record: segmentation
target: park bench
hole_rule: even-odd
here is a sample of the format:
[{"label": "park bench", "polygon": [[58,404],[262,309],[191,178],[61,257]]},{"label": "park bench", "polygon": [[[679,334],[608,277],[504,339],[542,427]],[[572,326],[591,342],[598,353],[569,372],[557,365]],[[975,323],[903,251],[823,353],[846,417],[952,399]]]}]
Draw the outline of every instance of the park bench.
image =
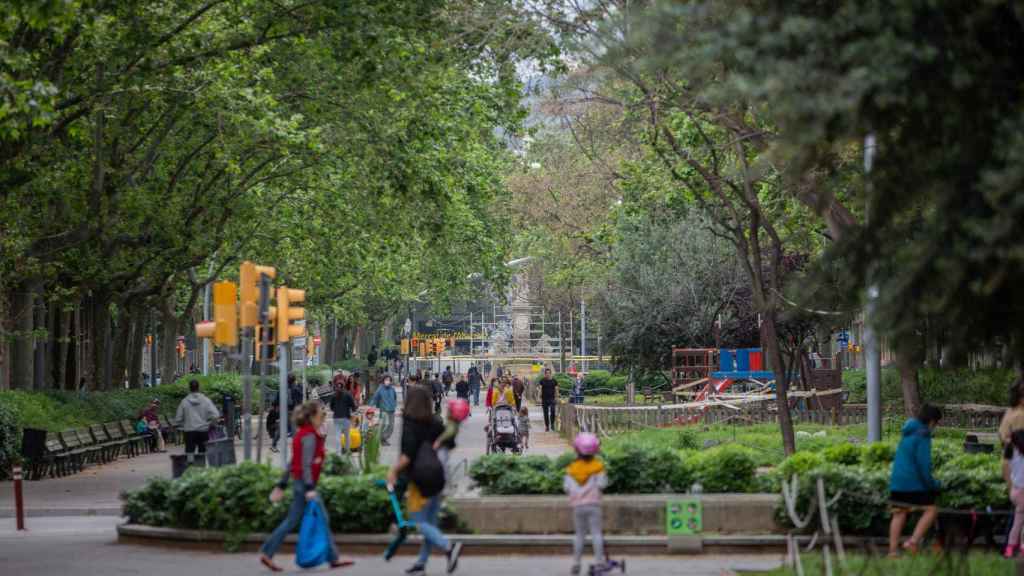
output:
[{"label": "park bench", "polygon": [[97,442],[103,442],[110,447],[113,461],[117,459],[123,454],[128,454],[129,441],[121,435],[115,436],[111,434],[108,424],[97,424],[90,427],[90,431]]},{"label": "park bench", "polygon": [[89,462],[96,451],[83,444],[81,440],[74,429],[68,429],[59,433],[58,436],[69,458],[72,472],[82,471]]},{"label": "park bench", "polygon": [[92,445],[96,446],[100,448],[100,460],[105,463],[116,460],[119,456],[123,446],[120,442],[116,442],[109,438],[102,424],[95,424],[88,427],[88,436],[92,441]]},{"label": "park bench", "polygon": [[182,433],[177,427],[172,424],[167,416],[161,415],[159,418],[159,422],[164,435],[165,442],[169,444],[178,444],[182,442]]},{"label": "park bench", "polygon": [[137,449],[137,444],[135,440],[125,435],[119,423],[117,422],[110,422],[102,424],[108,438],[112,441],[120,443],[121,449],[121,453],[129,457],[133,457],[140,453]]},{"label": "park bench", "polygon": [[77,428],[73,431],[78,437],[80,447],[86,450],[88,459],[87,464],[100,464],[106,462],[109,454],[109,446],[97,443],[91,434],[88,427]]},{"label": "park bench", "polygon": [[130,452],[134,455],[144,454],[149,451],[149,436],[136,431],[134,426],[130,420],[125,419],[119,422],[120,427],[126,439],[130,441],[132,447]]},{"label": "park bench", "polygon": [[30,462],[28,469],[28,478],[32,480],[38,480],[48,475],[52,477],[63,476],[69,473],[69,455],[55,432],[47,432],[44,451],[40,457]]}]

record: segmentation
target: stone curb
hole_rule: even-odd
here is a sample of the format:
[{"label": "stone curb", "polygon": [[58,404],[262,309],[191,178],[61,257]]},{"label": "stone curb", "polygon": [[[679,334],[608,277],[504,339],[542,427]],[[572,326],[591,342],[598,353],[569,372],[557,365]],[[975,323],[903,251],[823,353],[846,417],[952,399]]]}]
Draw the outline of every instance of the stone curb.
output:
[{"label": "stone curb", "polygon": [[[572,547],[573,535],[496,535],[452,534],[448,538],[462,543],[469,554],[564,553]],[[219,531],[191,530],[120,523],[117,527],[119,541],[154,545],[223,546],[227,534]],[[786,540],[784,535],[771,534],[757,535],[725,535],[707,534],[701,540],[705,552],[740,551],[748,553],[759,552],[778,552],[785,550]],[[606,546],[615,553],[657,555],[671,553],[667,536],[604,535]],[[382,552],[392,539],[392,534],[338,534],[335,538],[340,548],[349,551]],[[254,549],[266,539],[267,534],[253,533],[241,540],[241,549]],[[411,534],[403,547],[403,552],[412,552],[422,543],[419,534]],[[295,545],[297,534],[290,534],[285,541],[286,545]],[[805,545],[811,538],[801,535],[797,540]],[[856,544],[861,539],[845,538],[850,545]]]},{"label": "stone curb", "polygon": [[[119,505],[112,507],[78,507],[56,508],[25,508],[25,516],[29,518],[36,517],[92,517],[96,516],[107,517],[122,517],[122,509]],[[14,518],[16,514],[15,508],[0,508],[0,518]]]}]

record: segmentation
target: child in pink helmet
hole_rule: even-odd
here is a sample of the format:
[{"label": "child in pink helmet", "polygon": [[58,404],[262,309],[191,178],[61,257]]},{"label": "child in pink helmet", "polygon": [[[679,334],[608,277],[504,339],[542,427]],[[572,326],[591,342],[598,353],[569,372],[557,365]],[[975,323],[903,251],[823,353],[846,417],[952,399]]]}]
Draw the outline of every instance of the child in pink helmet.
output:
[{"label": "child in pink helmet", "polygon": [[579,434],[572,443],[578,456],[566,469],[563,485],[573,509],[575,536],[573,549],[574,561],[571,574],[575,575],[579,574],[585,536],[588,530],[591,536],[596,565],[606,564],[603,542],[601,502],[602,492],[607,486],[608,481],[603,463],[595,457],[600,449],[600,440],[593,434],[584,432]]},{"label": "child in pink helmet", "polygon": [[470,411],[468,400],[461,398],[448,401],[448,409],[444,432],[435,440],[434,447],[441,462],[447,466],[447,463],[450,451],[454,449],[455,445],[455,438],[457,437],[461,424],[468,416]]}]

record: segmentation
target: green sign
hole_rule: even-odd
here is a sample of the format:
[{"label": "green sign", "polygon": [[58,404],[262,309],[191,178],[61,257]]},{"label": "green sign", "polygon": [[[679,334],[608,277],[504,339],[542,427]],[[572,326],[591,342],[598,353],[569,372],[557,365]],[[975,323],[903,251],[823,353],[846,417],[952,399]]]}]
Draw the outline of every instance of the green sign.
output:
[{"label": "green sign", "polygon": [[692,535],[702,533],[702,503],[697,499],[682,499],[668,502],[666,508],[666,531],[668,535]]}]

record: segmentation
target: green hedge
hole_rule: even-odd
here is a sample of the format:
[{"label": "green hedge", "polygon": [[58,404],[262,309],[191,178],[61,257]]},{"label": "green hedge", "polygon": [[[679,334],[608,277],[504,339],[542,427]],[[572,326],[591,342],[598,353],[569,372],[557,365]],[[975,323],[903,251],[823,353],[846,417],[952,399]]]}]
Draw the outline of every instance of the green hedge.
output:
[{"label": "green hedge", "polygon": [[[276,504],[269,503],[268,496],[280,476],[280,471],[269,466],[249,462],[227,467],[189,470],[179,479],[153,478],[138,490],[122,493],[123,511],[129,522],[157,526],[224,531],[230,533],[228,547],[237,546],[247,534],[254,532],[270,532],[284,517],[291,500],[291,491],[287,489],[284,500]],[[332,531],[343,533],[385,533],[393,520],[387,492],[374,483],[383,477],[380,472],[364,475],[330,475],[325,472],[317,488],[329,513]],[[327,470],[337,469],[336,461]]]},{"label": "green hedge", "polygon": [[[891,444],[880,443],[864,446],[833,446],[819,453],[801,451],[789,457],[772,472],[758,479],[762,490],[772,492],[781,489],[781,479],[797,474],[801,483],[797,509],[801,514],[805,513],[815,492],[816,478],[823,477],[829,497],[841,489],[843,493],[837,511],[841,528],[846,532],[883,534],[886,530],[888,514],[888,484],[893,453]],[[942,487],[939,505],[945,508],[963,509],[1008,508],[1009,502],[998,454],[963,454],[959,444],[947,439],[935,439],[932,448],[934,474]],[[789,525],[788,515],[780,508],[776,515],[784,525]]]},{"label": "green hedge", "polygon": [[[651,449],[647,447],[635,446],[603,452],[602,457],[606,466],[609,482],[607,494],[661,493],[666,492],[685,493],[696,483],[700,484],[705,492],[754,492],[758,486],[754,479],[756,464],[748,450],[738,446],[725,446],[700,452],[676,450],[668,447]],[[492,454],[477,459],[470,468],[469,475],[485,495],[514,494],[561,494],[565,467],[575,458],[571,452],[554,459],[543,456],[518,457],[504,454]]]},{"label": "green hedge", "polygon": [[[149,388],[79,394],[75,392],[6,390],[0,392],[0,478],[4,478],[9,472],[11,464],[19,456],[22,428],[38,428],[53,432],[100,423],[135,418],[153,398],[161,399],[161,412],[172,418],[179,403],[188,393],[188,382],[193,378],[200,381],[202,391],[220,407],[224,395],[229,394],[241,400],[242,389],[240,376],[236,374],[217,374],[208,376],[189,375],[173,383]],[[258,410],[259,386],[254,386],[253,409]]]},{"label": "green hedge", "polygon": [[[967,369],[947,370],[927,368],[919,371],[919,382],[921,398],[925,401],[938,404],[953,404],[965,402],[1003,406],[1007,404],[1009,388],[1017,378],[1015,371],[1010,369],[994,369],[972,370]],[[866,376],[864,370],[844,370],[843,375],[844,386],[850,393],[849,402],[862,403],[866,401]],[[882,370],[882,399],[885,404],[898,404],[902,402],[902,393],[898,372],[894,369],[888,368]]]}]

